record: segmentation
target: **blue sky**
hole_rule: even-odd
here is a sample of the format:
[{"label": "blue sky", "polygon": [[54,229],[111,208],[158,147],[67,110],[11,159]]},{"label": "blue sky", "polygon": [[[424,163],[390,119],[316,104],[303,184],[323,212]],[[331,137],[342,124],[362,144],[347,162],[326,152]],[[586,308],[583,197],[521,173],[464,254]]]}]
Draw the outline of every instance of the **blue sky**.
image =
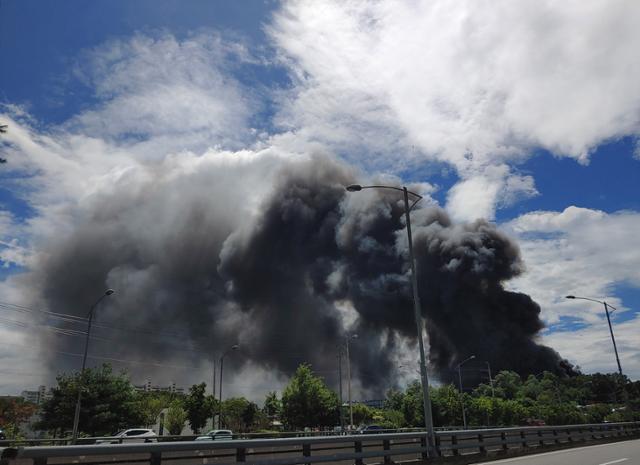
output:
[{"label": "blue sky", "polygon": [[[304,154],[319,150],[341,157],[371,176],[386,174],[417,184],[458,221],[488,218],[520,241],[528,272],[506,286],[531,294],[540,304],[548,327],[541,338],[588,371],[614,369],[600,307],[563,300],[570,293],[606,299],[622,309],[615,315],[623,365],[634,379],[640,378],[640,353],[637,336],[640,326],[640,195],[640,102],[637,46],[640,42],[640,10],[629,2],[567,2],[562,5],[539,5],[537,1],[495,2],[484,8],[472,2],[443,2],[439,9],[427,2],[332,2],[117,0],[43,2],[31,0],[4,0],[0,6],[0,49],[4,64],[0,71],[0,120],[11,125],[2,148],[9,161],[0,177],[0,223],[3,300],[36,306],[38,298],[26,295],[18,275],[32,272],[47,244],[81,217],[85,202],[132,166],[163,162],[183,152],[203,156],[213,150],[227,152]],[[31,381],[18,379],[0,387],[9,390]]]}]

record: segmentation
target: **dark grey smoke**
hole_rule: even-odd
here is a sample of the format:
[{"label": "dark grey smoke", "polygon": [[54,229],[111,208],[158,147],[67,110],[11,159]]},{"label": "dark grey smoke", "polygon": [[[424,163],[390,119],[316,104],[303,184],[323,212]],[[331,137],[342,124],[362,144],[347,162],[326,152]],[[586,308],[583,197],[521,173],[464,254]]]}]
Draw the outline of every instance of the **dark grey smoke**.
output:
[{"label": "dark grey smoke", "polygon": [[[401,198],[393,192],[346,193],[344,186],[358,180],[354,170],[326,157],[286,162],[266,157],[261,161],[206,167],[174,177],[164,173],[151,180],[137,181],[92,200],[82,221],[71,234],[48,245],[48,255],[26,279],[49,309],[83,316],[93,300],[108,286],[118,290],[100,311],[102,323],[122,329],[96,328],[96,339],[91,352],[121,358],[194,366],[239,341],[242,348],[231,368],[248,362],[288,375],[304,360],[334,383],[336,346],[346,333],[345,322],[351,306],[357,317],[351,330],[361,337],[352,346],[354,370],[369,394],[378,395],[396,382],[399,346],[415,338]],[[426,204],[413,213],[414,236],[423,313],[426,319],[431,361],[442,379],[451,379],[451,368],[461,358],[474,353],[478,359],[490,361],[494,370],[512,369],[524,374],[548,370],[560,373],[567,371],[557,352],[534,341],[542,326],[539,306],[526,295],[505,290],[502,283],[523,272],[517,245],[490,224],[482,221],[456,226],[441,209]],[[43,343],[52,371],[77,367],[77,361],[62,357],[59,352],[79,352],[81,339],[46,335]],[[129,369],[138,375],[163,371],[142,365]],[[264,195],[257,203],[248,198],[256,190]]]}]

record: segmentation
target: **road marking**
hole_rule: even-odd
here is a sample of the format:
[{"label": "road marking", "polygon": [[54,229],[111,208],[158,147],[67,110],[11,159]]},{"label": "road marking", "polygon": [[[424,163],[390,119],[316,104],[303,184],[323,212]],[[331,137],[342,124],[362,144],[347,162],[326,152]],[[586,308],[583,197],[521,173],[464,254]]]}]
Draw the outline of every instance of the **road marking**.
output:
[{"label": "road marking", "polygon": [[[561,450],[543,453],[536,454],[532,454],[516,457],[508,459],[504,459],[495,461],[477,463],[477,465],[491,465],[496,464],[513,462],[530,459],[536,457],[548,455],[554,455],[568,453],[582,450],[587,449],[605,447],[612,446],[616,446],[621,443],[617,442],[615,443],[610,443],[593,445],[574,448],[569,448]],[[634,442],[637,440],[631,440],[629,441],[622,441],[625,442]]]},{"label": "road marking", "polygon": [[609,465],[619,463],[628,460],[628,458],[623,458],[621,459],[620,459],[603,463],[599,464],[600,465]]}]

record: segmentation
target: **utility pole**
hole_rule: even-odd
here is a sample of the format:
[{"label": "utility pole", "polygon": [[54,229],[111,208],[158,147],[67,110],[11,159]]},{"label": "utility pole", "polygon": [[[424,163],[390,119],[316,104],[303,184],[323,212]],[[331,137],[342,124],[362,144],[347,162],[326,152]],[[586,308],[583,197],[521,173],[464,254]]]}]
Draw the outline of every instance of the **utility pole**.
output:
[{"label": "utility pole", "polygon": [[346,350],[347,366],[348,388],[349,416],[350,414],[350,431],[354,430],[353,429],[353,409],[351,393],[351,371],[350,352],[349,345],[351,337],[357,337],[357,335],[351,335],[346,337]]},{"label": "utility pole", "polygon": [[215,357],[214,355],[212,362],[212,395],[215,400],[216,394],[216,362]]},{"label": "utility pole", "polygon": [[343,404],[343,400],[342,377],[342,347],[341,344],[338,348],[338,356],[337,354],[338,362],[338,368],[339,390],[339,400],[340,404],[339,409],[339,415],[340,421],[341,433],[344,433],[344,423]]},{"label": "utility pole", "polygon": [[459,377],[459,382],[460,400],[462,412],[463,423],[463,427],[466,431],[467,427],[466,414],[464,402],[464,399],[461,372],[461,368],[463,364],[471,360],[475,359],[475,355],[472,355],[458,364],[457,369]]},{"label": "utility pole", "polygon": [[112,295],[115,291],[112,289],[107,289],[103,295],[93,304],[87,316],[88,318],[88,323],[81,371],[74,416],[74,420],[72,432],[72,443],[75,444],[78,436],[79,420],[81,408],[82,391],[84,387],[85,370],[91,331],[92,323],[94,312],[100,302],[106,297]]},{"label": "utility pole", "polygon": [[[439,456],[439,450],[436,444],[433,423],[430,394],[426,361],[423,337],[423,323],[420,306],[417,278],[415,260],[413,249],[410,215],[410,210],[423,198],[419,194],[410,191],[405,187],[400,187],[377,185],[363,186],[356,184],[345,187],[348,192],[358,192],[364,189],[388,189],[398,191],[403,193],[404,201],[411,275],[411,282],[413,294],[414,311],[414,315],[420,352],[420,365],[421,381],[423,396],[423,404],[427,446],[427,456],[435,455]],[[416,199],[409,205],[408,195],[410,194]]]},{"label": "utility pole", "polygon": [[230,352],[239,348],[238,344],[235,344],[225,351],[220,358],[220,369],[219,392],[219,408],[218,429],[222,428],[222,394],[223,372],[223,364],[225,356]]},{"label": "utility pole", "polygon": [[495,398],[495,394],[493,381],[492,376],[491,369],[489,361],[486,361],[488,373],[490,384],[492,394],[492,398]]}]

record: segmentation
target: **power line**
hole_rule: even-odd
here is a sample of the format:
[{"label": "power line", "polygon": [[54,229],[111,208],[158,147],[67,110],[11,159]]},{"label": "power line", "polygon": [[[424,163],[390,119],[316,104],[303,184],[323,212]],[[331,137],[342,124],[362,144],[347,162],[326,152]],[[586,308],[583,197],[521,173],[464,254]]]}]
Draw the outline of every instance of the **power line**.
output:
[{"label": "power line", "polygon": [[[87,358],[101,360],[132,364],[141,364],[160,367],[163,368],[173,368],[184,369],[189,368],[194,369],[198,369],[201,367],[194,365],[177,365],[167,364],[160,362],[122,359],[111,357],[87,354]],[[51,352],[69,356],[82,357],[84,354],[53,350]],[[1,345],[14,346],[33,348],[33,346],[22,344],[13,344],[0,342]]]},{"label": "power line", "polygon": [[[85,318],[74,315],[43,310],[35,309],[15,304],[0,301],[0,308],[2,308],[23,313],[39,313],[69,322],[86,324],[88,320]],[[182,340],[190,335],[183,333],[158,332],[140,328],[129,328],[102,323],[93,323],[91,326],[106,329],[113,329],[123,331],[166,337],[178,338]]]}]

